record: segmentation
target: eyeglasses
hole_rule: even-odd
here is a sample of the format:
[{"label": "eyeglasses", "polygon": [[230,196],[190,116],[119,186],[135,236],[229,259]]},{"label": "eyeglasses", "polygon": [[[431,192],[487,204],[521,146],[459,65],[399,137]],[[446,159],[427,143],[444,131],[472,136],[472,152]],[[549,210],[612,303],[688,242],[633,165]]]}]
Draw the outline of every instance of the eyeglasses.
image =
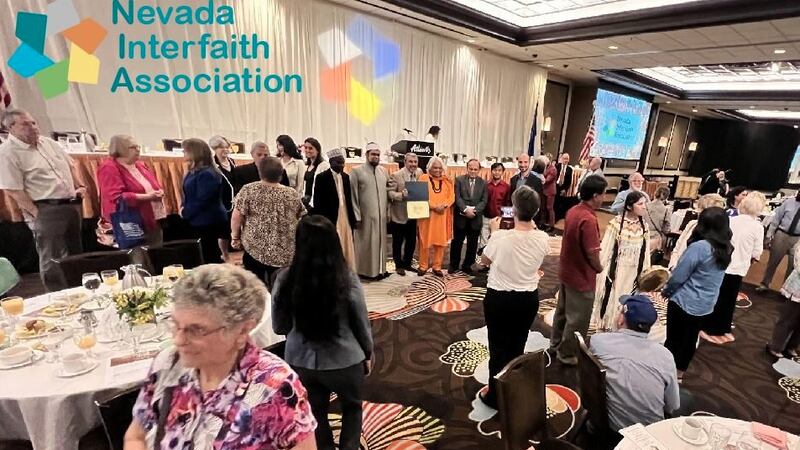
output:
[{"label": "eyeglasses", "polygon": [[203,338],[227,328],[225,325],[211,330],[199,325],[189,325],[185,327],[179,327],[173,320],[169,319],[166,322],[173,336],[176,336],[179,332],[183,332],[184,336],[188,339],[193,340]]}]

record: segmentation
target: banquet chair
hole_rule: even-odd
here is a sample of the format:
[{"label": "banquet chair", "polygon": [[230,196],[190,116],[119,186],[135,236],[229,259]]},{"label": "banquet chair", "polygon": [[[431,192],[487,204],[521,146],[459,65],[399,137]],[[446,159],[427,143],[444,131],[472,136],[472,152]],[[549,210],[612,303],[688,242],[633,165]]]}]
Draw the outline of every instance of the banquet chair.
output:
[{"label": "banquet chair", "polygon": [[144,246],[149,271],[154,275],[162,273],[164,267],[174,264],[180,264],[186,269],[194,268],[204,264],[201,249],[200,239],[185,239],[166,242],[158,246]]},{"label": "banquet chair", "polygon": [[4,257],[0,257],[0,296],[4,295],[20,282],[20,278],[19,274],[10,261]]},{"label": "banquet chair", "polygon": [[506,450],[525,450],[531,446],[530,440],[541,440],[547,436],[546,421],[546,400],[544,374],[545,364],[544,349],[519,356],[507,364],[503,370],[495,377],[498,394],[499,415],[501,424],[501,435]]},{"label": "banquet chair", "polygon": [[94,402],[101,418],[102,425],[110,450],[122,450],[123,446],[125,433],[132,420],[132,411],[139,392],[139,385],[122,391],[116,390],[95,395]]},{"label": "banquet chair", "polygon": [[580,332],[574,332],[580,348],[578,359],[579,390],[583,406],[588,412],[587,419],[585,423],[585,430],[592,436],[591,440],[595,443],[596,448],[607,448],[610,436],[606,388],[606,371],[601,362],[591,352],[587,346]]},{"label": "banquet chair", "polygon": [[99,273],[104,270],[113,270],[133,263],[132,256],[133,250],[130,249],[126,250],[91,252],[68,256],[64,258],[53,260],[60,269],[63,275],[68,287],[82,286],[82,274],[89,272]]}]

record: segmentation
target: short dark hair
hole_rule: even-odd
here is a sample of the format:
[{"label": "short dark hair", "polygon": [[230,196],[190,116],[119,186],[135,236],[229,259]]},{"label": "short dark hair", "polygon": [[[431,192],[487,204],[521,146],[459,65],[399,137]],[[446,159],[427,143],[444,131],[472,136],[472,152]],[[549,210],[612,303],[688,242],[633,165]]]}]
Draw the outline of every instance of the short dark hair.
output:
[{"label": "short dark hair", "polygon": [[539,174],[543,174],[546,168],[546,164],[542,158],[536,158],[533,163],[533,165],[531,169],[532,171]]},{"label": "short dark hair", "polygon": [[496,162],[492,164],[490,170],[492,171],[497,168],[501,168],[505,171],[505,167],[503,163],[499,162]]},{"label": "short dark hair", "polygon": [[596,195],[600,195],[604,194],[608,184],[604,177],[597,175],[591,175],[585,178],[580,187],[579,192],[580,201],[589,201]]},{"label": "short dark hair", "polygon": [[438,126],[434,126],[436,125],[429,127],[429,131],[428,133],[432,135],[436,135],[440,132],[441,128]]},{"label": "short dark hair", "polygon": [[517,189],[516,189],[512,195],[512,204],[514,208],[516,216],[520,221],[531,221],[537,215],[540,205],[540,200],[538,194],[528,186],[524,185]]},{"label": "short dark hair", "polygon": [[258,163],[258,167],[257,168],[261,179],[268,182],[277,183],[281,181],[283,170],[281,160],[276,157],[266,157]]}]

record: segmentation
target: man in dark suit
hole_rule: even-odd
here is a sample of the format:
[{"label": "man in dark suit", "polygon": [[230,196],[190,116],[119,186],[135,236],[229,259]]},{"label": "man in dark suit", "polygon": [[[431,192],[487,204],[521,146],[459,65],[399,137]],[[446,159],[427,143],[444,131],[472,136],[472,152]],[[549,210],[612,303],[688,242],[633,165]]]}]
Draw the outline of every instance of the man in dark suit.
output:
[{"label": "man in dark suit", "polygon": [[[350,178],[348,174],[344,173],[345,163],[344,150],[336,148],[328,151],[328,161],[330,168],[320,173],[316,178],[313,190],[314,205],[311,214],[324,216],[333,223],[337,231],[344,256],[350,270],[356,270],[356,264],[353,231],[353,227],[356,223],[356,218],[353,206]],[[346,211],[342,210],[343,205]]]},{"label": "man in dark suit", "polygon": [[475,263],[479,238],[482,226],[482,216],[487,203],[487,190],[486,181],[479,176],[480,170],[480,162],[476,159],[470,159],[467,164],[467,174],[456,178],[455,190],[454,236],[451,244],[449,270],[450,274],[457,271],[461,258],[461,251],[464,239],[467,238],[467,247],[462,268],[464,272],[471,273],[471,266]]},{"label": "man in dark suit", "polygon": [[[236,195],[244,185],[254,182],[260,181],[260,178],[257,167],[259,162],[269,156],[269,151],[267,145],[260,141],[253,143],[250,154],[254,162],[237,166],[233,168],[232,173],[234,192]],[[285,186],[289,186],[289,181],[285,169],[282,173],[280,184]]]},{"label": "man in dark suit", "polygon": [[[556,184],[557,192],[555,207],[556,213],[556,220],[559,220],[565,217],[566,211],[569,209],[570,201],[567,194],[572,185],[573,168],[569,165],[570,159],[570,155],[567,153],[562,153],[559,158],[559,162],[555,164],[558,176]],[[577,199],[575,199],[575,203],[577,203]]]},{"label": "man in dark suit", "polygon": [[[541,202],[544,198],[543,187],[543,175],[546,165],[543,161],[536,160],[532,171],[530,164],[530,157],[526,152],[517,156],[519,172],[511,178],[510,183],[512,193],[522,185],[527,185],[537,193]],[[541,213],[537,213],[535,220],[537,224],[540,224]]]}]

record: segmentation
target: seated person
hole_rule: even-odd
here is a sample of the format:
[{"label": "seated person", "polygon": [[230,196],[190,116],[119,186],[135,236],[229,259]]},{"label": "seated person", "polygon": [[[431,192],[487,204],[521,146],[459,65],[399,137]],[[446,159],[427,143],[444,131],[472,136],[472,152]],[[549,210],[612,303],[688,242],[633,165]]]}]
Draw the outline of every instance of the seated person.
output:
[{"label": "seated person", "polygon": [[620,297],[623,307],[618,319],[618,331],[597,334],[592,337],[590,348],[606,369],[607,400],[610,429],[615,432],[639,422],[646,426],[665,419],[665,413],[669,414],[676,410],[680,404],[676,367],[672,354],[663,346],[655,341],[648,340],[647,336],[652,326],[657,321],[657,313],[650,299],[643,295]]}]

